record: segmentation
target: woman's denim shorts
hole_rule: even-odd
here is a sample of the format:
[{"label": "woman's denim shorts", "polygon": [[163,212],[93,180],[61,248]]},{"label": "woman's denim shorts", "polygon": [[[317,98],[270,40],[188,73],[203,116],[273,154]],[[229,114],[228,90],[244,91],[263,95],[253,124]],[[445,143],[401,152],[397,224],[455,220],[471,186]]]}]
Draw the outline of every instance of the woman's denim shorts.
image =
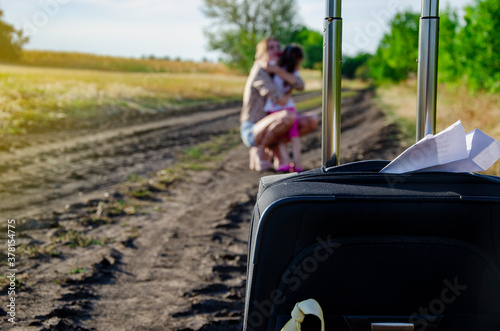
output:
[{"label": "woman's denim shorts", "polygon": [[255,124],[255,123],[248,121],[246,121],[242,123],[241,124],[240,130],[241,134],[241,138],[243,142],[247,147],[251,147],[255,146],[255,138],[253,132],[253,128]]}]

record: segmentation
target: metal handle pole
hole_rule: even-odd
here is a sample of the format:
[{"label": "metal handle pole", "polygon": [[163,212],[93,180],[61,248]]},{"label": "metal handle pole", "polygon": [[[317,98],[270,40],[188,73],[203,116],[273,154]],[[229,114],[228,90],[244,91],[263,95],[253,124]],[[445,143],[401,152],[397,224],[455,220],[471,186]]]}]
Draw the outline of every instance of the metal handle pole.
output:
[{"label": "metal handle pole", "polygon": [[435,134],[436,128],[437,81],[438,53],[439,17],[439,0],[422,0],[422,13],[420,21],[419,42],[418,67],[417,116],[417,127],[416,140],[418,141],[429,134]]},{"label": "metal handle pole", "polygon": [[341,0],[326,0],[326,16],[324,24],[323,81],[322,138],[322,164],[328,167],[340,164],[340,140],[341,98],[341,75],[342,53],[341,47],[342,43],[342,29],[341,6]]}]

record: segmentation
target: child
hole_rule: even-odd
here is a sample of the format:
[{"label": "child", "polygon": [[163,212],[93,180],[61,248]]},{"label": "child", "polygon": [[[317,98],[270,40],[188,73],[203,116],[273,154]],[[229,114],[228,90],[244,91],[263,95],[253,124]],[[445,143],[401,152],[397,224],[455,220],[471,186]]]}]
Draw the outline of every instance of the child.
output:
[{"label": "child", "polygon": [[[294,171],[299,172],[303,171],[300,161],[301,145],[298,128],[298,122],[296,118],[287,135],[292,144],[293,158],[293,165],[290,160],[286,143],[282,140],[279,144],[278,148],[281,155],[281,162],[277,170],[279,172],[285,172]],[[298,46],[293,44],[286,47],[280,57],[278,65],[290,73],[294,73],[297,77],[299,75],[298,70],[300,67],[303,57],[303,50]],[[275,103],[269,98],[267,98],[264,110],[269,113],[285,110],[293,112],[297,115],[294,101],[290,98],[285,105],[280,105]],[[285,93],[289,92],[291,88],[282,78],[275,74],[273,78],[275,84]]]}]

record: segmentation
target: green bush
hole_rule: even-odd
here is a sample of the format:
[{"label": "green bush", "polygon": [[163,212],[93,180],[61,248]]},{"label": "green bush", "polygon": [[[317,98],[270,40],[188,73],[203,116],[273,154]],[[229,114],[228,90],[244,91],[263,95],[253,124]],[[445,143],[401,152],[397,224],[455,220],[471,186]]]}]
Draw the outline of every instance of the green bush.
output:
[{"label": "green bush", "polygon": [[[365,53],[361,53],[353,57],[344,55],[343,58],[342,69],[342,73],[345,77],[349,79],[360,78],[364,78],[361,69],[363,67],[367,68],[365,65],[372,55]],[[362,69],[365,70],[367,69]]]},{"label": "green bush", "polygon": [[398,13],[390,23],[390,32],[384,35],[374,56],[367,63],[370,69],[370,76],[374,79],[375,83],[380,84],[388,81],[393,82],[397,82],[406,79],[411,72],[416,73],[418,67],[416,61],[418,57],[418,46],[419,14],[406,11],[408,12]]}]

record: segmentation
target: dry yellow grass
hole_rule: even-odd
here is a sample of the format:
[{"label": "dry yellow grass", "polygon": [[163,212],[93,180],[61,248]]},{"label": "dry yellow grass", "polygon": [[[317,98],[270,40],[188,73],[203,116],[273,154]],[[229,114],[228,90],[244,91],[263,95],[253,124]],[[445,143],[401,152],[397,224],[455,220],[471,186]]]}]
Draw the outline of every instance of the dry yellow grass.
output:
[{"label": "dry yellow grass", "polygon": [[141,113],[155,113],[182,106],[211,102],[240,99],[241,97],[246,77],[234,74],[184,73],[155,73],[113,72],[77,69],[66,69],[0,65],[0,133],[24,133],[39,129],[47,125],[56,125],[61,121],[74,121],[96,117],[105,118],[105,116],[130,111]]},{"label": "dry yellow grass", "polygon": [[[461,120],[467,133],[477,128],[500,141],[500,95],[496,94],[488,94],[483,92],[471,93],[463,86],[458,86],[441,84],[438,88],[437,115],[437,132],[441,131],[457,121]],[[402,119],[406,126],[415,126],[416,120],[416,99],[417,88],[415,80],[410,80],[402,84],[382,87],[376,91],[383,109],[391,115],[389,117]],[[500,175],[500,162],[498,162],[487,171],[490,174]],[[411,139],[414,139],[414,129],[405,131],[412,134]]]}]

